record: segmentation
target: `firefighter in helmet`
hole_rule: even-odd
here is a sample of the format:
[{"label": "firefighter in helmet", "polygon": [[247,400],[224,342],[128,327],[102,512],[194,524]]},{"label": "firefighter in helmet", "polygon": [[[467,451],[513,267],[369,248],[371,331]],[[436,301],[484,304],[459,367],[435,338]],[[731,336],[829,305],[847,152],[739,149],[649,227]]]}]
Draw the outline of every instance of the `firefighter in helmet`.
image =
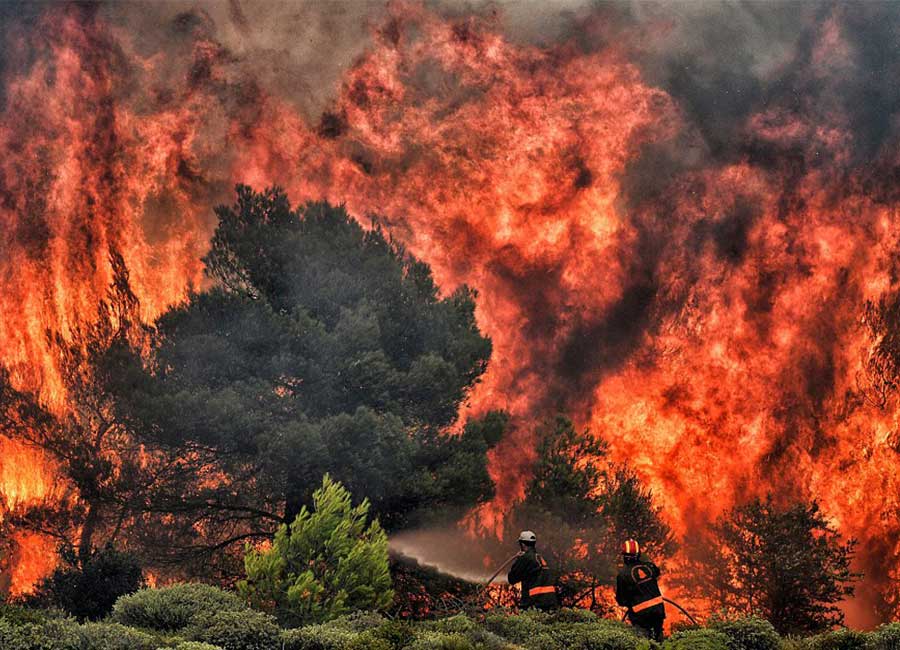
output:
[{"label": "firefighter in helmet", "polygon": [[538,608],[544,610],[554,609],[559,606],[553,579],[547,563],[541,555],[536,552],[537,537],[533,531],[524,531],[519,534],[518,541],[520,551],[508,572],[508,583],[514,585],[521,582],[520,608]]},{"label": "firefighter in helmet", "polygon": [[628,608],[627,617],[633,625],[643,630],[649,637],[658,641],[662,641],[662,630],[665,613],[664,602],[658,584],[660,569],[648,559],[641,555],[639,545],[634,539],[628,539],[623,546],[623,566],[618,573],[616,583],[616,600],[619,605]]}]

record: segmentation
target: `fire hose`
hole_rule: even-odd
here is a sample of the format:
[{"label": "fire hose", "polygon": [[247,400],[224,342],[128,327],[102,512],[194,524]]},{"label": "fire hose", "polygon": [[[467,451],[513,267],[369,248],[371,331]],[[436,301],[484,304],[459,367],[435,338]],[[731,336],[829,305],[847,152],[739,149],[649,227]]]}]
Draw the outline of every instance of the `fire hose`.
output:
[{"label": "fire hose", "polygon": [[[694,625],[699,625],[699,624],[688,611],[676,602],[670,599],[663,597],[663,601],[667,603],[672,605],[682,612]],[[627,617],[627,610],[623,615],[622,620],[624,621]]]},{"label": "fire hose", "polygon": [[[476,598],[480,597],[502,571],[521,554],[520,553],[516,553],[501,564],[490,578],[485,583],[477,593]],[[673,606],[683,613],[694,625],[700,625],[686,609],[676,602],[668,598],[663,597],[663,601]],[[624,621],[628,613],[627,612],[622,616]]]},{"label": "fire hose", "polygon": [[478,598],[484,593],[502,571],[511,563],[520,556],[520,553],[516,553],[510,557],[500,565],[492,576],[490,577],[476,594],[475,597]]}]

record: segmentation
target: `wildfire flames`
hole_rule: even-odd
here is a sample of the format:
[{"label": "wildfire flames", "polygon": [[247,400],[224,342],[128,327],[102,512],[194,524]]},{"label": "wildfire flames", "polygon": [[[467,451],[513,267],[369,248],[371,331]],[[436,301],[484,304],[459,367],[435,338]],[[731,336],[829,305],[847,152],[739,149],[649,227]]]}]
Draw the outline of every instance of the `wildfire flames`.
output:
[{"label": "wildfire flames", "polygon": [[[211,203],[228,200],[232,184],[283,185],[294,202],[325,197],[359,215],[384,214],[395,236],[431,266],[445,291],[463,282],[479,290],[478,320],[495,344],[490,367],[468,408],[506,408],[524,420],[563,410],[610,441],[614,457],[632,463],[656,494],[676,532],[687,537],[737,500],[772,490],[786,497],[818,498],[843,533],[861,539],[860,565],[881,591],[863,596],[889,613],[898,608],[891,582],[900,552],[897,403],[869,398],[868,360],[875,341],[861,321],[865,305],[898,289],[897,140],[887,129],[874,148],[841,97],[864,60],[847,6],[816,15],[773,74],[791,89],[713,126],[696,118],[697,107],[653,77],[647,52],[625,43],[665,35],[672,25],[651,19],[623,25],[602,12],[577,14],[574,34],[540,46],[509,36],[498,15],[443,12],[412,4],[389,4],[358,59],[346,68],[324,111],[311,112],[255,68],[251,50],[230,50],[222,33],[253,37],[253,17],[233,1],[226,28],[200,8],[175,13],[158,23],[158,43],[100,7],[52,7],[29,20],[10,21],[6,36],[0,143],[0,357],[19,386],[37,390],[59,411],[67,406],[45,335],[91,318],[110,278],[109,250],[121,251],[148,322],[203,281],[201,258],[212,227]],[[9,506],[53,497],[53,471],[34,453],[3,443],[0,488]],[[33,539],[21,539],[14,589],[25,590],[41,571]],[[523,468],[509,466],[492,462],[500,507],[517,497]],[[526,426],[503,445],[528,445]]]}]

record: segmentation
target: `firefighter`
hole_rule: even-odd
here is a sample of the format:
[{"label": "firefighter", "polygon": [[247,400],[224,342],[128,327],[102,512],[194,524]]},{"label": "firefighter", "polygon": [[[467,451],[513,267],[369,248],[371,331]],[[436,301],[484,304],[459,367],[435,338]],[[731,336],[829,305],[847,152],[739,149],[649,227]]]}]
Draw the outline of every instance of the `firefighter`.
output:
[{"label": "firefighter", "polygon": [[641,555],[639,545],[634,539],[628,539],[623,546],[623,566],[617,575],[616,586],[616,600],[619,605],[628,608],[627,616],[632,625],[638,627],[649,637],[658,641],[662,640],[662,630],[665,617],[665,606],[658,584],[660,569],[648,559]]},{"label": "firefighter", "polygon": [[520,609],[536,608],[547,611],[559,607],[553,579],[547,563],[541,555],[536,552],[537,537],[533,531],[522,531],[518,539],[520,550],[508,573],[508,583],[513,585],[521,583]]}]

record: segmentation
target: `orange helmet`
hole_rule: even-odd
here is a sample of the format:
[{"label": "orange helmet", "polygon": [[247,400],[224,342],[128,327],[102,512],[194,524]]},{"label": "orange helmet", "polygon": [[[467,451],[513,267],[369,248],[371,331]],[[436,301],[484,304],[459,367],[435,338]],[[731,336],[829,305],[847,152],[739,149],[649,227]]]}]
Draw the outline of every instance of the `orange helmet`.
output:
[{"label": "orange helmet", "polygon": [[640,547],[637,541],[633,539],[629,539],[624,542],[623,547],[623,554],[636,556],[640,554]]}]

